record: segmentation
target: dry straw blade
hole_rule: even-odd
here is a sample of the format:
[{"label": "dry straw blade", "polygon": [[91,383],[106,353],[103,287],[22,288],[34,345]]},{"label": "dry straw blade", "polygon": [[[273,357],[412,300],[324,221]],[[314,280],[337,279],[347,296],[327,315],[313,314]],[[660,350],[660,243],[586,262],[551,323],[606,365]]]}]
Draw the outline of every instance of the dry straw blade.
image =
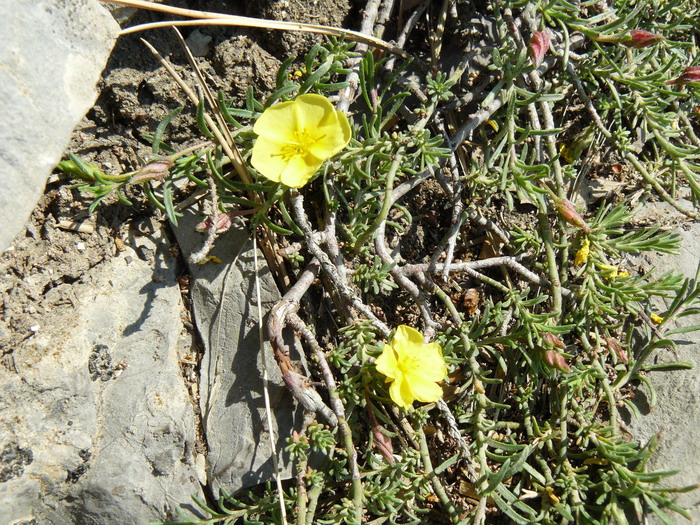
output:
[{"label": "dry straw blade", "polygon": [[349,40],[363,43],[367,45],[382,49],[405,58],[408,54],[403,50],[383,40],[355,31],[327,26],[307,23],[269,20],[173,7],[141,0],[102,0],[109,3],[162,12],[185,17],[192,18],[193,20],[156,22],[134,26],[125,29],[120,33],[124,35],[155,28],[179,26],[222,25],[245,27],[250,27],[322,34],[330,36],[343,37]]}]

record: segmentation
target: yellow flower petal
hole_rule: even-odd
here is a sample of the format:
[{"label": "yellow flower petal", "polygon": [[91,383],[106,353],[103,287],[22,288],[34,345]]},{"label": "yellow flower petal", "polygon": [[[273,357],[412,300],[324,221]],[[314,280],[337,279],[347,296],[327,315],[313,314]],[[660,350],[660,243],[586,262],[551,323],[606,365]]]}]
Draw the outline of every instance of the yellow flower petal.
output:
[{"label": "yellow flower petal", "polygon": [[348,143],[351,137],[351,131],[349,123],[345,115],[339,111],[335,111],[329,115],[327,122],[323,122],[316,128],[319,139],[310,147],[310,152],[317,157],[322,158],[330,158],[343,149]]},{"label": "yellow flower petal", "polygon": [[445,364],[440,345],[436,343],[423,344],[424,339],[421,333],[410,327],[401,324],[397,330],[390,344],[385,345],[382,353],[376,361],[375,365],[378,371],[387,377],[387,382],[391,382],[389,393],[393,401],[399,406],[405,408],[412,405],[414,401],[429,402],[437,401],[442,395],[442,389],[437,383],[445,378],[448,372]]},{"label": "yellow flower petal", "polygon": [[294,101],[297,105],[300,117],[299,124],[300,127],[318,127],[322,125],[327,124],[331,114],[336,112],[329,100],[324,96],[316,94],[304,94],[298,96]]},{"label": "yellow flower petal", "polygon": [[260,136],[276,142],[285,143],[294,140],[294,132],[299,128],[298,119],[299,111],[295,101],[287,101],[266,109],[256,121],[253,127],[253,131]]},{"label": "yellow flower petal", "polygon": [[417,376],[412,376],[410,383],[410,387],[413,395],[419,402],[434,402],[441,398],[443,393],[442,389],[436,382],[425,380]]},{"label": "yellow flower petal", "polygon": [[408,351],[412,346],[419,346],[423,344],[424,339],[422,334],[414,328],[404,325],[400,325],[397,330],[392,341],[392,345],[396,350],[402,354]]},{"label": "yellow flower petal", "polygon": [[308,181],[317,171],[323,161],[311,155],[303,156],[295,156],[290,159],[280,176],[282,183],[290,187],[298,188],[304,186]]},{"label": "yellow flower petal", "polygon": [[351,129],[346,116],[342,112],[335,110],[329,100],[320,95],[307,94],[298,96],[295,100],[281,103],[265,110],[255,123],[253,131],[259,135],[252,149],[251,163],[256,170],[265,177],[276,182],[281,182],[292,187],[301,187],[311,179],[325,160],[333,156],[348,144],[351,137]]},{"label": "yellow flower petal", "polygon": [[392,383],[390,387],[390,396],[397,405],[402,408],[407,408],[411,406],[415,399],[411,390],[410,384],[406,379],[402,377]]},{"label": "yellow flower petal", "polygon": [[443,380],[447,375],[447,370],[441,350],[440,346],[436,343],[431,343],[422,346],[421,353],[417,358],[418,366],[415,372],[415,376],[425,380],[435,382]]},{"label": "yellow flower petal", "polygon": [[391,345],[385,344],[381,355],[376,359],[375,364],[376,367],[379,372],[391,379],[395,379],[397,375],[398,366],[395,352]]},{"label": "yellow flower petal", "polygon": [[585,238],[580,249],[577,252],[575,256],[575,262],[574,260],[575,265],[580,266],[587,262],[589,256],[590,250],[590,242],[588,238]]},{"label": "yellow flower petal", "polygon": [[284,143],[278,142],[270,139],[264,136],[259,136],[252,151],[251,162],[253,167],[267,178],[275,182],[281,182],[281,176],[290,162],[278,153],[284,147]]},{"label": "yellow flower petal", "polygon": [[663,318],[660,316],[654,313],[653,312],[650,316],[651,321],[655,323],[655,324],[659,324],[659,325],[663,323]]}]

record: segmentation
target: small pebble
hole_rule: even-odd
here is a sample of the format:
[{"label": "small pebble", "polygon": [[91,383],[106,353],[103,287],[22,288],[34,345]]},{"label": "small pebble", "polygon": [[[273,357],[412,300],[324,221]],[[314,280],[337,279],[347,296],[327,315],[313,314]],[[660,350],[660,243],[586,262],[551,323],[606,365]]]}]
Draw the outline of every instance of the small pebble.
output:
[{"label": "small pebble", "polygon": [[210,43],[213,37],[201,33],[197,28],[186,38],[186,43],[193,56],[200,57],[206,56],[210,50]]}]

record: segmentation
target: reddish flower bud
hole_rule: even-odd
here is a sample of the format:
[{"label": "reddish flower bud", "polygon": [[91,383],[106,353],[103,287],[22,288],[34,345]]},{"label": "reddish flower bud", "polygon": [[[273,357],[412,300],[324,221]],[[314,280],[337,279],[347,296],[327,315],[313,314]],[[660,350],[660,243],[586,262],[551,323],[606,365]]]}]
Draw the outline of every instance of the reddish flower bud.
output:
[{"label": "reddish flower bud", "polygon": [[542,337],[546,345],[550,348],[555,348],[564,349],[566,346],[562,340],[554,334],[550,333],[544,333]]},{"label": "reddish flower bud", "polygon": [[547,350],[544,354],[544,360],[547,365],[551,368],[557,369],[562,372],[571,372],[570,368],[564,357],[560,353],[555,350]]},{"label": "reddish flower bud", "polygon": [[[218,213],[215,218],[215,225],[217,234],[223,233],[229,230],[232,224],[232,220],[233,212],[231,213]],[[199,232],[203,232],[209,230],[212,226],[212,221],[210,216],[203,221],[199,223],[195,226],[195,230]]]},{"label": "reddish flower bud", "polygon": [[681,86],[690,83],[700,83],[700,66],[694,66],[692,67],[687,67],[679,77],[673,80],[666,81],[666,84],[673,84]]},{"label": "reddish flower bud", "polygon": [[555,205],[557,210],[564,220],[573,226],[577,227],[585,233],[590,233],[591,231],[586,223],[576,210],[572,203],[566,199],[560,198],[555,198]]},{"label": "reddish flower bud", "polygon": [[369,399],[366,393],[367,407],[369,414],[375,444],[378,446],[380,452],[391,465],[395,464],[395,459],[393,453],[393,446],[390,438],[382,432],[382,428],[379,424],[373,410],[372,406],[369,402]]},{"label": "reddish flower bud", "polygon": [[550,38],[548,33],[545,29],[540,31],[536,31],[532,36],[529,46],[529,51],[534,65],[538,68],[541,63],[550,46]]},{"label": "reddish flower bud", "polygon": [[165,177],[174,163],[168,158],[151,162],[142,167],[133,178],[131,178],[130,183],[134,183],[157,179]]},{"label": "reddish flower bud", "polygon": [[393,465],[396,461],[393,454],[393,448],[392,444],[391,439],[381,432],[381,426],[376,426],[372,428],[372,432],[374,437],[374,441],[378,448],[381,454],[389,463]]},{"label": "reddish flower bud", "polygon": [[642,30],[632,30],[627,38],[622,43],[628,47],[637,48],[644,48],[664,40],[666,39],[661,35]]},{"label": "reddish flower bud", "polygon": [[611,337],[606,337],[605,339],[608,345],[609,349],[613,350],[617,356],[620,361],[624,363],[628,363],[628,356],[626,351],[620,344],[617,340]]}]

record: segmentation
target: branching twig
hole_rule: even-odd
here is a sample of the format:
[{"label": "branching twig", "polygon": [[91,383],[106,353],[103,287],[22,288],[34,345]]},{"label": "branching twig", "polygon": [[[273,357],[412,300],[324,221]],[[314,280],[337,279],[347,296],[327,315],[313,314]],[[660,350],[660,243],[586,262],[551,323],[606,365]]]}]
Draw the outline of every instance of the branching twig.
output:
[{"label": "branching twig", "polygon": [[456,524],[460,522],[459,512],[450,499],[444,487],[437,474],[435,474],[432,464],[425,435],[421,427],[419,427],[415,430],[419,440],[419,451],[425,472],[427,477],[431,483],[435,492],[443,506],[450,516],[452,523]]},{"label": "branching twig", "polygon": [[292,203],[292,210],[299,226],[303,231],[309,252],[318,260],[325,273],[329,276],[341,297],[352,307],[356,309],[372,322],[379,331],[385,336],[389,335],[390,331],[386,324],[379,320],[369,308],[353,291],[348,283],[341,278],[336,267],[330,259],[327,253],[322,250],[315,240],[313,231],[303,208],[303,199],[298,192],[293,192],[291,197]]},{"label": "branching twig", "polygon": [[332,408],[337,420],[338,426],[342,435],[345,450],[348,458],[352,482],[353,503],[355,507],[355,518],[357,523],[361,523],[363,512],[363,490],[357,460],[357,452],[352,441],[352,433],[348,425],[343,404],[339,397],[335,381],[322,349],[313,334],[299,316],[295,313],[289,313],[287,321],[311,348],[327,387]]},{"label": "branching twig", "polygon": [[[477,272],[477,270],[500,266],[506,267],[518,273],[531,283],[544,287],[548,287],[552,284],[546,279],[525,268],[519,261],[519,257],[501,256],[475,261],[452,263],[449,267],[450,273],[459,273],[464,272],[488,284],[493,284],[491,279]],[[401,269],[404,274],[409,275],[424,273],[429,274],[431,270],[429,262],[421,264],[414,264],[404,265]],[[571,290],[562,288],[562,294],[569,297],[572,293]],[[496,281],[496,285],[499,289],[504,286]]]},{"label": "branching twig", "polygon": [[415,283],[412,282],[403,272],[401,268],[397,265],[397,261],[392,257],[387,248],[384,240],[385,230],[385,223],[382,223],[377,232],[374,246],[377,254],[387,266],[391,268],[390,273],[394,279],[416,302],[419,308],[426,330],[431,331],[436,324],[433,318],[427,299]]},{"label": "branching twig", "polygon": [[439,409],[445,419],[450,437],[458,443],[463,458],[464,458],[467,471],[470,481],[475,482],[478,476],[472,464],[472,459],[468,444],[464,438],[458,426],[455,418],[446,402],[442,398],[437,403]]},{"label": "branching twig", "polygon": [[338,422],[336,417],[332,410],[327,407],[319,395],[310,384],[309,379],[295,371],[289,356],[289,349],[284,341],[283,330],[290,315],[296,312],[299,307],[299,302],[317,276],[320,266],[318,262],[313,260],[297,281],[273,308],[268,319],[268,333],[274,352],[274,356],[280,369],[284,383],[298,402],[307,410],[321,414],[333,426],[337,426]]}]

